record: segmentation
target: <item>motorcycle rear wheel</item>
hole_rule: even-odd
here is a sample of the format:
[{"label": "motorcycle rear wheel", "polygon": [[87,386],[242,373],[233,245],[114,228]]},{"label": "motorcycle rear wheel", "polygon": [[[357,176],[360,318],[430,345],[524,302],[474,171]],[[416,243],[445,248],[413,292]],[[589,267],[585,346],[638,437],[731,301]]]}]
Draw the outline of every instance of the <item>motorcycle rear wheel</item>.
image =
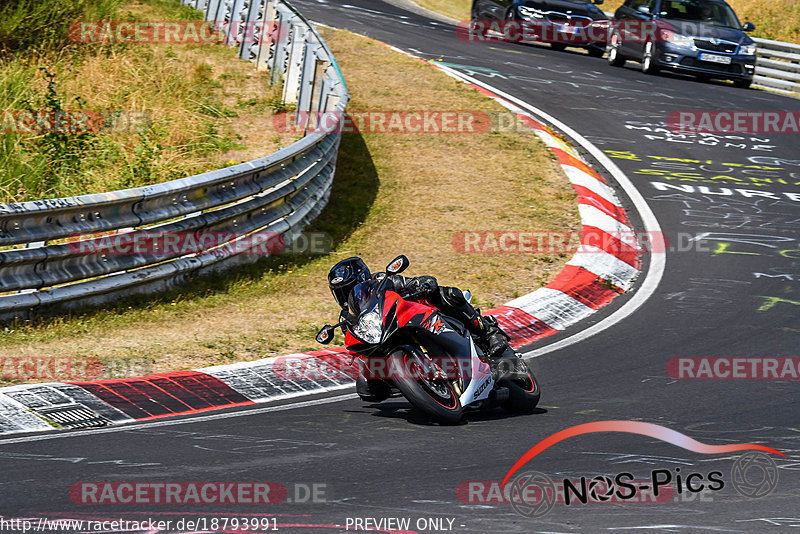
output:
[{"label": "motorcycle rear wheel", "polygon": [[461,422],[463,414],[463,409],[458,395],[449,380],[426,377],[421,371],[426,368],[438,367],[429,357],[420,350],[416,350],[412,353],[405,349],[399,349],[388,356],[389,369],[400,369],[401,376],[393,381],[408,401],[417,409],[426,414],[430,419],[443,425],[454,425]]}]

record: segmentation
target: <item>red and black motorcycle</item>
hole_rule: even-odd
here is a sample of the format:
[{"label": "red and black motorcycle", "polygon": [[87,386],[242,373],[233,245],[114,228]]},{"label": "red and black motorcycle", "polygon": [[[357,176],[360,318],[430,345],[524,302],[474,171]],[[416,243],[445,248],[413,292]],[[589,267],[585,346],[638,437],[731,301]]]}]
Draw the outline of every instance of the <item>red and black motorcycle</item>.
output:
[{"label": "red and black motorcycle", "polygon": [[[387,275],[399,274],[409,266],[409,260],[402,254],[388,265],[385,273],[376,273],[369,279],[356,285],[347,299],[351,314],[337,325],[324,325],[315,338],[321,344],[330,344],[338,327],[345,329],[345,346],[359,357],[360,379],[370,381],[372,387],[386,390],[385,398],[399,392],[416,408],[441,424],[455,424],[461,421],[464,409],[478,409],[499,406],[513,413],[531,413],[539,402],[540,394],[536,379],[522,358],[514,351],[498,359],[489,359],[474,341],[464,324],[446,315],[428,302],[405,300],[391,288]],[[470,301],[469,291],[464,296]]]}]

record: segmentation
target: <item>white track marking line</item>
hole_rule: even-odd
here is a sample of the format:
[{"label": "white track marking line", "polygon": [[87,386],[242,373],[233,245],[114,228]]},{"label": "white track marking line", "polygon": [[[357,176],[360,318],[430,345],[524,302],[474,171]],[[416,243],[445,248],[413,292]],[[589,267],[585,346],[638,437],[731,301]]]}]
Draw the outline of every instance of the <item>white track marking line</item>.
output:
[{"label": "white track marking line", "polygon": [[[526,110],[559,129],[589,152],[614,178],[627,195],[640,215],[645,231],[656,241],[654,250],[666,250],[662,247],[658,249],[663,236],[659,222],[641,194],[633,183],[617,165],[596,146],[576,131],[551,115],[527,103],[488,84],[443,65],[435,65],[440,69],[454,77],[484,88]],[[532,358],[565,348],[595,335],[616,324],[629,316],[645,303],[655,292],[663,276],[666,264],[666,252],[651,254],[646,275],[640,287],[624,305],[604,319],[588,328],[559,341],[525,353],[522,355]]]},{"label": "white track marking line", "polygon": [[[120,425],[103,428],[78,431],[60,431],[56,430],[50,434],[29,436],[0,440],[0,446],[12,444],[23,443],[73,437],[90,437],[99,434],[168,426],[239,417],[243,417],[331,403],[355,399],[357,394],[352,393],[338,396],[299,402],[275,406],[267,406],[228,413],[220,413],[196,416],[180,419],[172,418],[156,421],[150,421],[140,422],[134,421]],[[354,387],[353,384],[346,387]]]}]

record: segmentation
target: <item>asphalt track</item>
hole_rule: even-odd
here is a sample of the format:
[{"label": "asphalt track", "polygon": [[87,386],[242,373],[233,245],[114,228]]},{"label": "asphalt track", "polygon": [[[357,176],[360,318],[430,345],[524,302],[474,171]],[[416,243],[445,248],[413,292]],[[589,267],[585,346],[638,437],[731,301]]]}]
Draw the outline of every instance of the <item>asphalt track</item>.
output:
[{"label": "asphalt track", "polygon": [[[798,100],[673,76],[645,76],[632,64],[617,70],[580,52],[557,53],[544,46],[463,43],[451,28],[376,0],[328,1],[297,0],[294,4],[312,20],[366,34],[428,59],[436,59],[542,109],[582,133],[619,165],[646,199],[674,248],[666,253],[666,271],[656,291],[637,312],[595,336],[532,360],[543,389],[540,413],[514,418],[499,412],[470,416],[468,424],[453,428],[428,425],[399,400],[372,407],[341,393],[310,403],[230,411],[200,418],[184,418],[100,431],[14,438],[0,441],[0,513],[5,517],[79,517],[128,518],[272,514],[284,532],[338,532],[350,517],[411,517],[412,531],[443,532],[413,528],[418,518],[450,518],[453,532],[791,532],[800,526],[800,461],[797,380],[673,380],[665,370],[669,358],[688,356],[800,356],[800,203],[782,193],[800,193],[800,142],[792,135],[745,135],[743,139],[676,137],[657,126],[676,110],[798,110]],[[499,481],[526,450],[548,436],[570,426],[602,420],[633,420],[657,423],[709,444],[758,443],[781,450],[787,458],[776,458],[781,479],[775,492],[758,500],[740,496],[730,485],[701,499],[686,495],[661,503],[556,504],[546,516],[533,519],[521,516],[505,503],[461,502],[455,490],[464,481]],[[526,466],[557,480],[629,471],[638,479],[648,479],[652,469],[681,469],[681,473],[722,471],[727,482],[736,455],[701,455],[656,439],[630,434],[604,433],[574,437],[545,451]],[[73,504],[67,492],[78,481],[203,481],[207,480],[326,484],[325,503],[286,502],[267,506],[94,506]],[[585,323],[532,349],[574,334],[624,306],[626,295]],[[730,197],[696,192],[698,186],[732,189]],[[658,190],[652,182],[695,187],[695,191]],[[687,237],[705,232],[712,238],[686,247]],[[735,188],[775,193],[775,198],[744,195]],[[391,73],[376,73],[376,83]]]}]

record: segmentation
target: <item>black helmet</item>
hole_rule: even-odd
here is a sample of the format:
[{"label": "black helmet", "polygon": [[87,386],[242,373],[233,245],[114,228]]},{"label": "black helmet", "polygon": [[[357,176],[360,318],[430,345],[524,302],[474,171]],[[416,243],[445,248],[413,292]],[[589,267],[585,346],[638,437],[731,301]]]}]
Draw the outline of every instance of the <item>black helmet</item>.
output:
[{"label": "black helmet", "polygon": [[370,278],[370,270],[362,259],[358,257],[351,257],[338,262],[330,271],[328,277],[329,286],[334,297],[342,308],[346,308],[347,304],[347,299],[354,286]]}]

